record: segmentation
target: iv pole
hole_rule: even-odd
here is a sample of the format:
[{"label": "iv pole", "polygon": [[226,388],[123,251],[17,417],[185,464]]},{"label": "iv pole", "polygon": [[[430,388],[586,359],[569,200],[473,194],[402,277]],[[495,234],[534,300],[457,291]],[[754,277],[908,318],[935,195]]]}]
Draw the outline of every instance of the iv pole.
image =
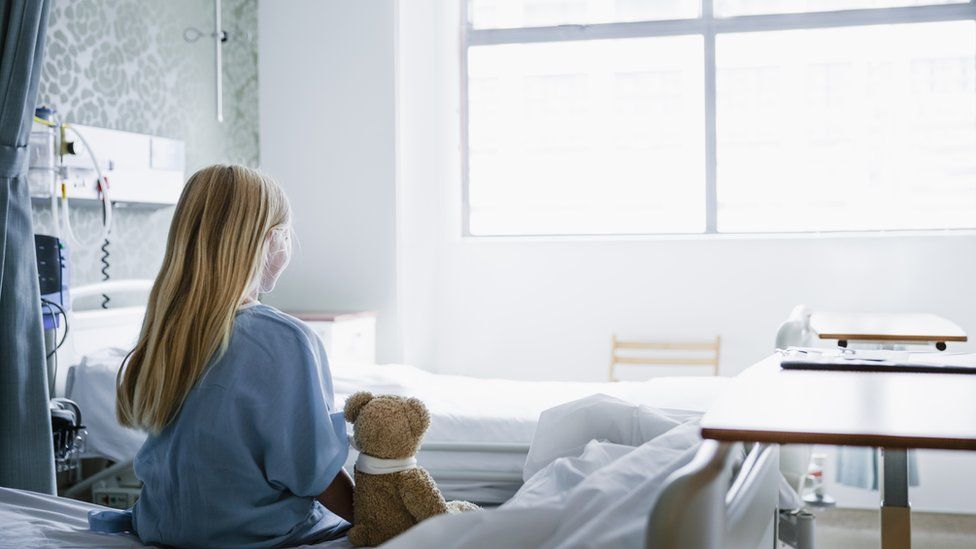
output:
[{"label": "iv pole", "polygon": [[[222,70],[222,44],[228,40],[228,33],[222,30],[222,0],[214,0],[214,23],[213,32],[208,35],[214,39],[215,57],[215,100],[216,120],[223,123],[223,93]],[[191,43],[195,42],[207,34],[194,27],[189,27],[184,29],[183,36],[185,41]]]},{"label": "iv pole", "polygon": [[213,34],[215,47],[215,74],[216,102],[215,106],[216,110],[216,118],[218,122],[223,122],[222,77],[222,42],[228,38],[221,28],[221,0],[214,0],[214,30]]}]

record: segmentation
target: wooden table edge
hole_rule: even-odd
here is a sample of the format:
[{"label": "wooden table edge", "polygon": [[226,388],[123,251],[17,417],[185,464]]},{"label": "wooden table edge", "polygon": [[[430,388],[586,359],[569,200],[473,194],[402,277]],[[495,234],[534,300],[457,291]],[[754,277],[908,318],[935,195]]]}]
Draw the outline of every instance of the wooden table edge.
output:
[{"label": "wooden table edge", "polygon": [[779,444],[815,444],[839,446],[856,446],[919,449],[932,449],[976,451],[976,440],[968,439],[910,436],[891,436],[872,434],[851,434],[815,433],[737,429],[726,429],[715,427],[701,427],[702,438],[730,442],[761,442]]},{"label": "wooden table edge", "polygon": [[897,335],[840,334],[828,333],[818,333],[819,339],[828,340],[869,341],[905,341],[928,342],[967,342],[969,337],[965,335],[959,336]]}]

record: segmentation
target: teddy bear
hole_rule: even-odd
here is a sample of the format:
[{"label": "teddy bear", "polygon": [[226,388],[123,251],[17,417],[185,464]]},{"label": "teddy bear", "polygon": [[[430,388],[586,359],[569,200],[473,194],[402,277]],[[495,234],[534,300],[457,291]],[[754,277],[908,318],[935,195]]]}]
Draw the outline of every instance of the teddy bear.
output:
[{"label": "teddy bear", "polygon": [[446,501],[428,472],[417,465],[415,456],[430,422],[429,411],[420,399],[389,395],[375,395],[362,390],[347,398],[344,410],[345,419],[353,424],[354,432],[351,443],[360,453],[355,465],[354,512],[353,526],[348,533],[348,541],[355,546],[373,546],[381,544],[429,517],[440,514],[479,510],[477,505],[464,501]]}]

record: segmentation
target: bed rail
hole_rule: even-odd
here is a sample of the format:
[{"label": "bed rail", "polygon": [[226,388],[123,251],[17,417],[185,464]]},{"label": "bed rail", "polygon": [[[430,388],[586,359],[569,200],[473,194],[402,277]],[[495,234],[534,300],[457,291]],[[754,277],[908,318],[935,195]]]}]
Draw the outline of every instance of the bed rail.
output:
[{"label": "bed rail", "polygon": [[691,462],[670,476],[649,517],[646,544],[647,549],[675,549],[693,547],[701,549],[775,547],[779,473],[778,464],[778,447],[771,445],[755,444],[735,472],[736,465],[743,454],[743,445],[739,443],[721,443],[707,439]]},{"label": "bed rail", "polygon": [[70,289],[70,297],[72,301],[102,294],[120,292],[147,292],[152,289],[153,280],[145,279],[124,279],[120,280],[100,282],[75,287]]},{"label": "bed rail", "polygon": [[[523,482],[522,473],[484,471],[473,469],[436,469],[432,468],[427,470],[435,482],[448,481],[458,481],[492,483],[502,483],[516,485],[512,490],[514,492]],[[493,503],[491,502],[481,502],[484,503]]]},{"label": "bed rail", "polygon": [[[524,459],[528,453],[530,445],[526,443],[470,442],[459,442],[431,441],[421,444],[420,452],[434,453],[439,452],[463,452],[482,453],[515,454]],[[452,469],[428,468],[428,473],[437,481],[455,481],[497,483],[504,483],[513,486],[512,491],[523,482],[521,468],[517,471],[504,472],[496,471],[486,471],[471,469]]]},{"label": "bed rail", "polygon": [[779,447],[775,445],[756,444],[746,457],[732,485],[727,494],[725,504],[726,532],[725,547],[774,547],[778,515],[780,471],[779,466]]},{"label": "bed rail", "polygon": [[423,442],[419,451],[483,452],[500,453],[528,454],[530,444],[526,443],[508,443],[486,442]]}]

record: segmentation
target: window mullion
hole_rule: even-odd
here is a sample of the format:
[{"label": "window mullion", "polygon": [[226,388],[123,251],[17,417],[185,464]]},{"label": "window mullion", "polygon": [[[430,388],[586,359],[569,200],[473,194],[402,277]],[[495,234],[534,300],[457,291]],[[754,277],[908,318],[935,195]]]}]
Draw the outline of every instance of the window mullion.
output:
[{"label": "window mullion", "polygon": [[461,237],[471,236],[470,225],[470,159],[469,130],[469,93],[468,58],[470,42],[471,26],[468,12],[470,8],[469,0],[461,0],[459,15],[461,31],[459,58],[459,75],[460,79],[459,88],[459,109],[461,164],[461,206],[462,210],[461,227]]},{"label": "window mullion", "polygon": [[717,187],[716,183],[717,163],[716,118],[716,71],[715,48],[714,0],[702,0],[702,17],[704,21],[704,86],[705,158],[705,233],[717,233]]}]

